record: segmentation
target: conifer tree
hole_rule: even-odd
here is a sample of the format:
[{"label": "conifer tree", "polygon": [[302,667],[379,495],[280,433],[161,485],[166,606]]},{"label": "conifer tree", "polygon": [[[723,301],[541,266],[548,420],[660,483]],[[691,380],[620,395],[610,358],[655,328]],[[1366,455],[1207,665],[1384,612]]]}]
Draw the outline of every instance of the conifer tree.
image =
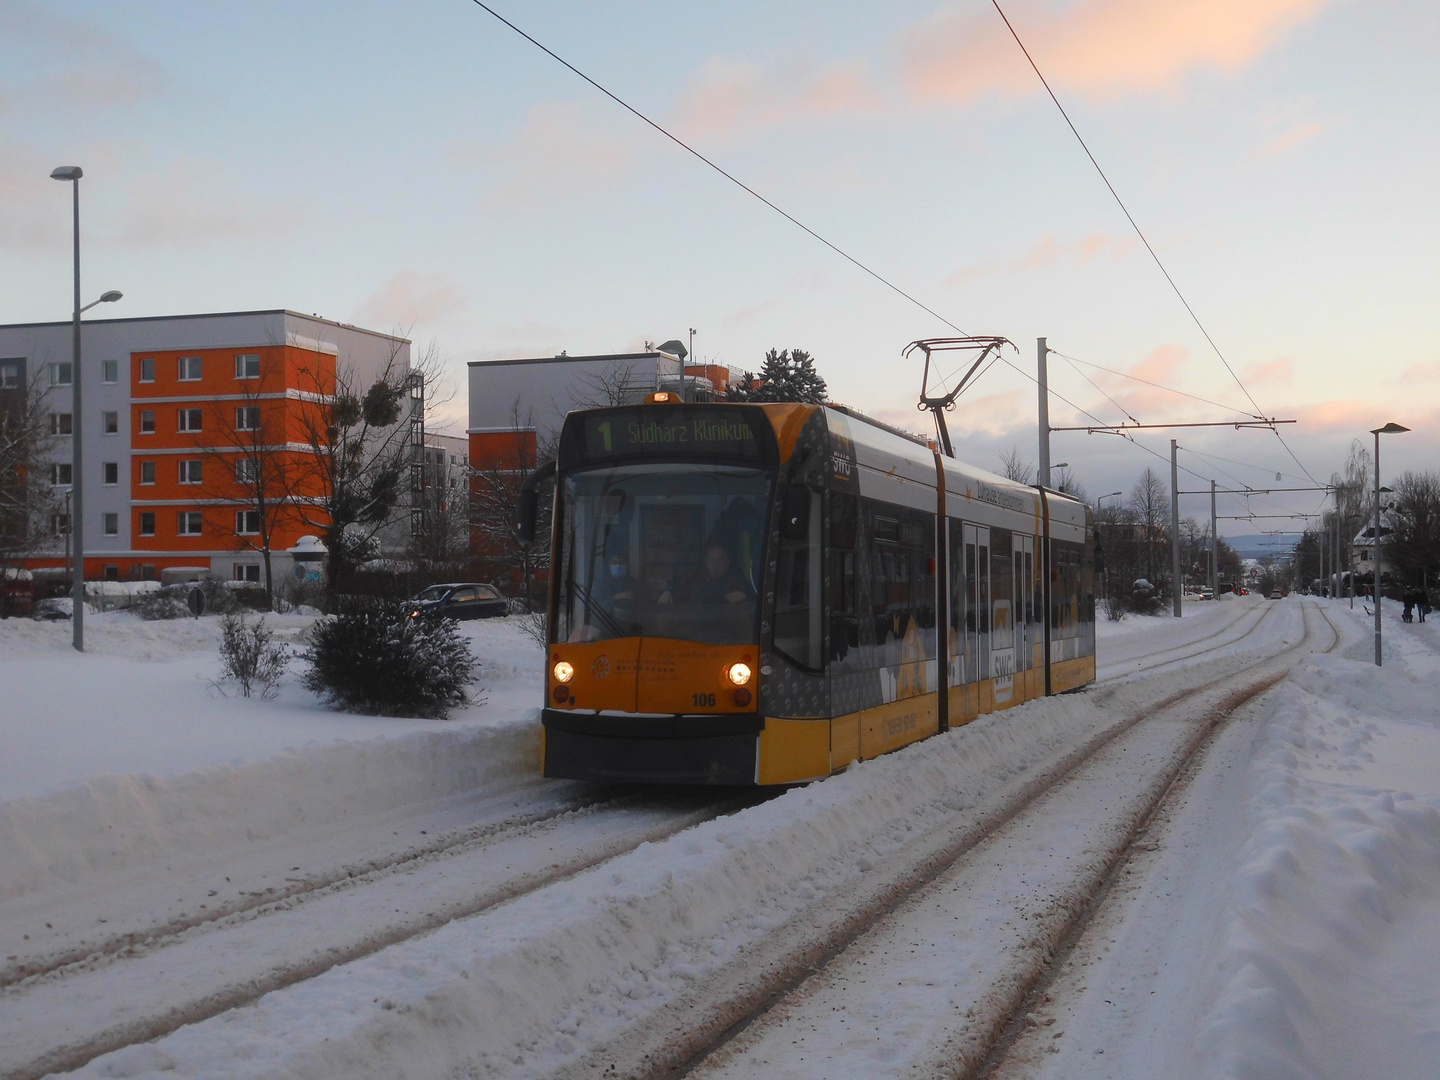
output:
[{"label": "conifer tree", "polygon": [[778,351],[772,348],[767,353],[759,375],[745,371],[740,382],[731,386],[727,396],[731,401],[824,403],[827,399],[827,385],[816,369],[811,354],[801,349]]}]

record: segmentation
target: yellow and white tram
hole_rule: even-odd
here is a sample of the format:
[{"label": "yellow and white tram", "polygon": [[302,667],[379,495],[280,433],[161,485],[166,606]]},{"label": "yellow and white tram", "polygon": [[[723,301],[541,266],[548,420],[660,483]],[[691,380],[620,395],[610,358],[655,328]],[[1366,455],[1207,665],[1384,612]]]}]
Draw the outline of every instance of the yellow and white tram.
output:
[{"label": "yellow and white tram", "polygon": [[813,781],[997,709],[1082,686],[1095,678],[1093,521],[1086,505],[1057,492],[1018,484],[943,456],[926,444],[841,407],[794,404],[690,404],[658,392],[643,404],[571,413],[564,423],[556,462],[544,738],[544,775],[570,779],[768,785]]}]

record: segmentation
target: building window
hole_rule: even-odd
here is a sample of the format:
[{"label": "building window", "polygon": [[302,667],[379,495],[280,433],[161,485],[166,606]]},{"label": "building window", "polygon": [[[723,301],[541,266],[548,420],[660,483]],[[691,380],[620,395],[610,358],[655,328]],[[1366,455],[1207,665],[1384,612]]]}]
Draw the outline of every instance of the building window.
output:
[{"label": "building window", "polygon": [[50,413],[50,434],[53,436],[73,434],[73,419],[71,413]]},{"label": "building window", "polygon": [[102,514],[102,531],[104,536],[118,536],[118,513],[112,513],[108,512]]},{"label": "building window", "polygon": [[71,485],[73,480],[73,472],[71,463],[56,463],[51,465],[51,484],[57,486]]},{"label": "building window", "polygon": [[118,462],[104,462],[102,466],[103,476],[103,483],[107,485],[118,485]]},{"label": "building window", "polygon": [[152,358],[142,358],[140,361],[140,374],[139,381],[142,383],[153,383],[155,380],[155,360]]},{"label": "building window", "polygon": [[424,535],[425,531],[425,515],[423,509],[412,509],[410,518],[411,534],[414,537],[419,537]]},{"label": "building window", "polygon": [[260,574],[261,568],[259,564],[240,564],[236,563],[233,569],[234,580],[240,582],[259,583],[261,579]]},{"label": "building window", "polygon": [[119,566],[108,564],[104,566],[104,580],[109,581],[120,581]]},{"label": "building window", "polygon": [[196,408],[178,410],[179,426],[178,430],[182,432],[200,432],[201,426],[202,409]]},{"label": "building window", "polygon": [[18,360],[7,360],[0,363],[0,390],[20,389],[22,381],[22,362]]},{"label": "building window", "polygon": [[140,461],[140,484],[145,485],[152,485],[156,483],[156,463],[153,461]]},{"label": "building window", "polygon": [[72,364],[68,362],[49,364],[50,386],[68,386],[72,384]]},{"label": "building window", "polygon": [[235,412],[236,418],[235,427],[237,431],[256,431],[260,429],[260,406],[245,406],[236,408]]},{"label": "building window", "polygon": [[252,484],[256,482],[258,475],[257,462],[252,458],[240,458],[235,461],[235,478],[238,483],[247,484]]},{"label": "building window", "polygon": [[240,379],[255,379],[260,377],[260,359],[259,354],[238,354],[235,358],[235,378]]},{"label": "building window", "polygon": [[114,384],[118,383],[118,360],[102,360],[102,381],[106,384]]},{"label": "building window", "polygon": [[181,459],[179,463],[179,484],[198,484],[202,482],[202,471],[203,461],[199,459]]},{"label": "building window", "polygon": [[51,514],[51,530],[53,534],[59,536],[68,534],[70,530],[69,519],[69,515],[65,514]]},{"label": "building window", "polygon": [[236,511],[236,531],[238,535],[256,535],[260,533],[261,529],[260,512],[255,510]]},{"label": "building window", "polygon": [[155,433],[155,412],[152,410],[140,410],[139,433],[144,434],[151,434]]},{"label": "building window", "polygon": [[178,513],[178,534],[183,535],[200,535],[202,531],[202,513],[198,511],[190,511]]},{"label": "building window", "polygon": [[[153,537],[156,533],[156,517],[154,512],[141,512],[139,515],[139,535]],[[152,573],[144,579],[149,580],[153,578],[153,567]]]},{"label": "building window", "polygon": [[118,434],[118,412],[114,411],[106,411],[102,413],[102,426],[103,434],[108,435],[114,435]]},{"label": "building window", "polygon": [[203,367],[202,358],[197,356],[178,358],[178,380],[183,381],[200,381],[203,376]]}]

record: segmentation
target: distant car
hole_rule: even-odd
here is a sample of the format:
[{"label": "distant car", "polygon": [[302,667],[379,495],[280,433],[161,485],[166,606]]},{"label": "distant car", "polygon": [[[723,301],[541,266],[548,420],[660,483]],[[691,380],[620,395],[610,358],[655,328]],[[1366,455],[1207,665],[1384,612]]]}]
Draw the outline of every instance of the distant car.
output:
[{"label": "distant car", "polygon": [[1214,600],[1214,592],[1211,588],[1207,587],[1201,590],[1200,598],[1203,600]]},{"label": "distant car", "polygon": [[412,616],[418,617],[424,615],[452,618],[458,620],[505,616],[508,611],[508,601],[493,585],[480,583],[451,583],[431,586],[407,603]]},{"label": "distant car", "polygon": [[31,612],[31,618],[42,621],[66,621],[71,618],[73,609],[73,598],[55,597],[39,600],[34,606]]},{"label": "distant car", "polygon": [[1282,599],[1283,597],[1282,591],[1278,588],[1273,588],[1269,595],[1269,599],[1274,600]]}]

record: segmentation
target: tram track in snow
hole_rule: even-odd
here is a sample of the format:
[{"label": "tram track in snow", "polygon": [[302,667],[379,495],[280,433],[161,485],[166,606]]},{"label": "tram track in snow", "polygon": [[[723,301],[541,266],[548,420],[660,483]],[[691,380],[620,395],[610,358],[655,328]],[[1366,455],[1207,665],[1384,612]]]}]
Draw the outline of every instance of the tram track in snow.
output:
[{"label": "tram track in snow", "polygon": [[359,866],[353,863],[269,895],[247,895],[196,917],[174,920],[107,938],[101,946],[10,965],[10,981],[0,989],[0,1079],[27,1080],[79,1067],[105,1053],[157,1037],[259,999],[263,995],[550,886],[636,849],[772,797],[767,790],[656,789],[624,785],[578,794],[492,822],[455,830],[421,847]]},{"label": "tram track in snow", "polygon": [[1152,675],[1178,664],[1187,664],[1198,658],[1230,648],[1255,632],[1276,609],[1276,605],[1267,601],[1266,605],[1243,612],[1224,627],[1224,631],[1239,630],[1218,640],[1212,635],[1195,642],[1188,642],[1142,656],[1132,661],[1108,662],[1102,666],[1097,682],[1109,686],[1127,680]]},{"label": "tram track in snow", "polygon": [[[1191,669],[1183,687],[1154,697],[1039,772],[998,795],[961,825],[948,823],[748,949],[744,960],[727,966],[622,1035],[555,1072],[557,1079],[601,1075],[649,1080],[754,1076],[919,1075],[975,1078],[991,1065],[1000,1040],[1024,1024],[1025,1002],[1043,983],[1058,951],[1075,938],[1176,780],[1230,717],[1275,685],[1322,637],[1304,606],[1300,640],[1238,663],[1216,660]],[[867,1053],[864,1015],[847,1028],[844,1010],[867,979],[885,998],[946,1001],[929,1028],[921,1032],[918,1059],[908,1044],[889,1070]],[[1065,855],[1027,884],[1026,895],[1007,895],[1004,876],[993,871],[998,863],[1028,854],[1041,867],[1056,850]],[[1086,820],[1068,811],[1099,791],[1116,804],[1088,831],[1055,825]],[[955,916],[954,932],[934,942],[909,925],[944,926],[951,910],[978,904],[982,932]],[[1046,832],[1067,836],[1069,843],[1049,849],[1034,838]],[[1331,650],[1341,638],[1326,617]],[[943,984],[957,969],[964,969],[958,985]]]}]

